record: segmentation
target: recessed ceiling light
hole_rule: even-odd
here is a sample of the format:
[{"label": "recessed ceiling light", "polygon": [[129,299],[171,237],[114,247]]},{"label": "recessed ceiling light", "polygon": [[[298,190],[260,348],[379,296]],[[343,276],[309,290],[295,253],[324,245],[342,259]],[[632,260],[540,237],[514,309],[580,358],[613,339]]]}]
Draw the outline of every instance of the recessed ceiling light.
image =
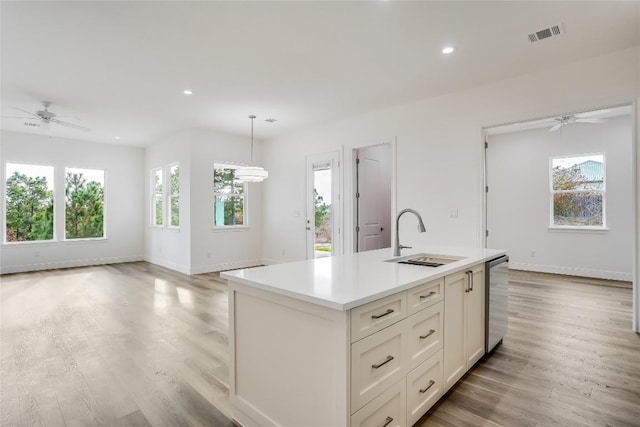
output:
[{"label": "recessed ceiling light", "polygon": [[191,90],[187,89],[186,88],[183,92],[183,94],[187,95],[191,95],[194,93]]},{"label": "recessed ceiling light", "polygon": [[119,140],[120,140],[120,137],[118,136],[114,136],[114,139]]},{"label": "recessed ceiling light", "polygon": [[454,48],[449,46],[442,49],[442,53],[445,54],[449,54],[453,53],[455,49]]},{"label": "recessed ceiling light", "polygon": [[275,118],[270,118],[272,117],[265,119],[266,122],[273,123],[279,120]]}]

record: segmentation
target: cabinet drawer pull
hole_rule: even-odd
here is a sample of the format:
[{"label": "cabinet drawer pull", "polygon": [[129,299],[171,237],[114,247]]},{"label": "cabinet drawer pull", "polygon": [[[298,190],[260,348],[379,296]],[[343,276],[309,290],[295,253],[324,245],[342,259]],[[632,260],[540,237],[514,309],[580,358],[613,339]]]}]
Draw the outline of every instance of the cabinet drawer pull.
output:
[{"label": "cabinet drawer pull", "polygon": [[373,367],[371,368],[377,369],[381,367],[394,359],[394,357],[390,355],[389,355],[384,362],[377,364],[370,365]]},{"label": "cabinet drawer pull", "polygon": [[420,393],[424,393],[430,389],[435,383],[435,381],[434,380],[430,380],[429,383],[426,388],[422,389],[419,390]]},{"label": "cabinet drawer pull", "polygon": [[388,315],[394,312],[394,310],[392,309],[387,309],[385,313],[377,315],[371,315],[372,319],[378,319]]},{"label": "cabinet drawer pull", "polygon": [[388,416],[385,421],[386,421],[385,424],[382,425],[382,427],[386,427],[387,426],[392,422],[393,422],[393,418]]},{"label": "cabinet drawer pull", "polygon": [[436,332],[436,331],[432,329],[425,335],[422,335],[418,337],[421,339],[425,339],[427,338]]},{"label": "cabinet drawer pull", "polygon": [[425,299],[430,297],[436,294],[436,292],[434,291],[430,291],[428,295],[420,295],[419,298],[421,299]]}]

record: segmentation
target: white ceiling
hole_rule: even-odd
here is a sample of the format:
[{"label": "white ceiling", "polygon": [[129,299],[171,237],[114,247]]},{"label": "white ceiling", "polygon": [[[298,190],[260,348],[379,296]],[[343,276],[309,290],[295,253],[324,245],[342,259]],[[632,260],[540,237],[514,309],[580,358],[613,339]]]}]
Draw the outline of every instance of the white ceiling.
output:
[{"label": "white ceiling", "polygon": [[[281,2],[95,1],[48,2],[2,1],[1,6],[1,97],[3,117],[17,115],[9,106],[35,111],[42,99],[53,102],[51,109],[60,116],[75,116],[83,121],[67,120],[93,129],[88,133],[53,125],[49,131],[24,125],[24,119],[2,119],[2,129],[47,134],[101,142],[145,146],[171,131],[195,126],[248,137],[250,128],[249,114],[256,114],[255,137],[262,140],[311,125],[532,72],[639,45],[639,1],[432,2],[428,1]],[[531,44],[527,34],[563,22],[566,34]],[[439,52],[447,44],[458,50],[447,57]],[[272,125],[263,121],[268,116],[280,119]],[[189,97],[181,93],[186,87],[195,92]]]}]

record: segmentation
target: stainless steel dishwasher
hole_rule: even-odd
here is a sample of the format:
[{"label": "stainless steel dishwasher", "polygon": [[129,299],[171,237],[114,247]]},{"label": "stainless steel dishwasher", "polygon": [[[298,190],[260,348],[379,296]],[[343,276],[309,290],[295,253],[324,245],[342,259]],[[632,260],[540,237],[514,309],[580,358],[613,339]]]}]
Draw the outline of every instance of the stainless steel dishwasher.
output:
[{"label": "stainless steel dishwasher", "polygon": [[485,301],[486,305],[485,316],[485,353],[491,352],[500,341],[501,343],[508,330],[508,284],[509,270],[508,266],[509,258],[505,255],[486,262],[485,267],[485,282],[486,296]]}]

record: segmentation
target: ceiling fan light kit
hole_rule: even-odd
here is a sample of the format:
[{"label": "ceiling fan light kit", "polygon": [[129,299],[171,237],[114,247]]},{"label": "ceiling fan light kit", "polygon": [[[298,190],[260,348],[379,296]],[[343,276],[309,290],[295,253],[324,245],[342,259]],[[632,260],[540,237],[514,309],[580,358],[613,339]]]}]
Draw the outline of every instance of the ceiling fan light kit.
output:
[{"label": "ceiling fan light kit", "polygon": [[[238,181],[247,182],[261,182],[267,178],[268,178],[269,174],[264,168],[257,166],[243,166],[235,170],[235,177]],[[255,115],[249,115],[251,122],[251,146],[250,163],[253,164],[253,122],[256,117]]]}]

